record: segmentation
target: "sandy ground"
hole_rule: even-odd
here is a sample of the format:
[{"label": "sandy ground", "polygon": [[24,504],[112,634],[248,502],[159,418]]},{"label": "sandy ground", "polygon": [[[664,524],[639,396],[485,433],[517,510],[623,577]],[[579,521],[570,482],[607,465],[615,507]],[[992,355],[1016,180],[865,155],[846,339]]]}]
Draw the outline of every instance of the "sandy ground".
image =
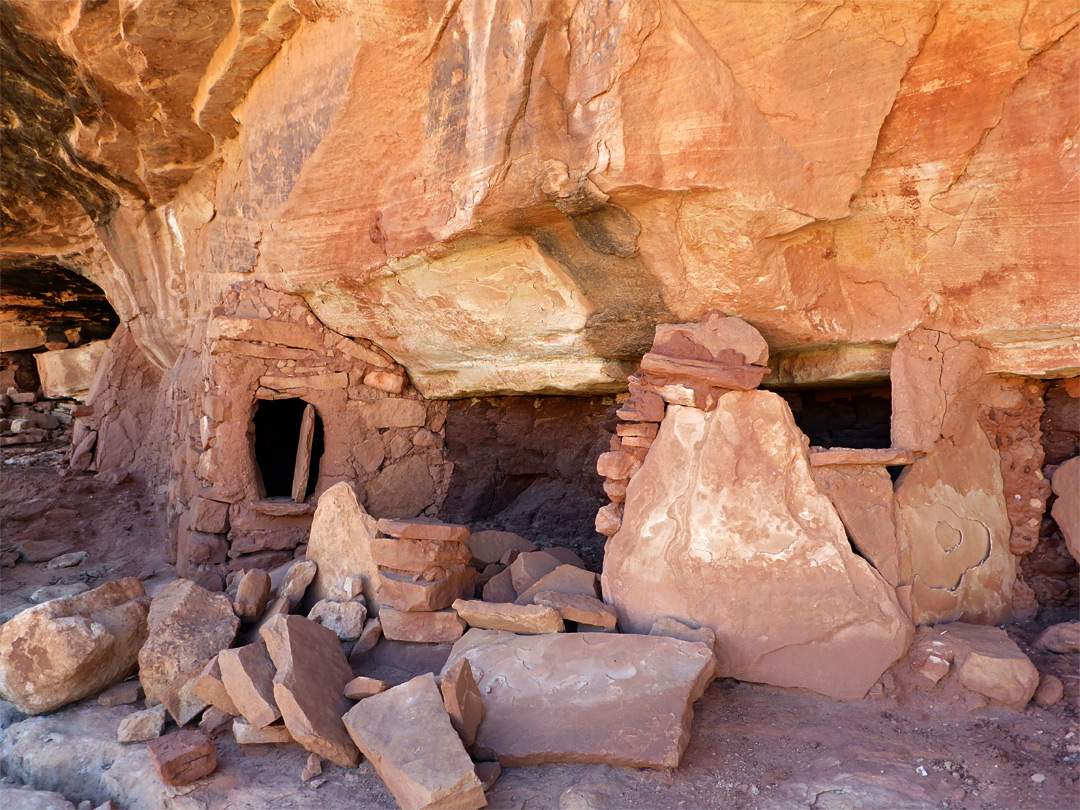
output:
[{"label": "sandy ground", "polygon": [[[859,702],[838,702],[807,693],[733,681],[716,681],[697,705],[692,737],[681,767],[673,772],[563,765],[507,769],[488,795],[489,808],[612,810],[620,808],[766,810],[793,808],[972,808],[1033,810],[1080,807],[1080,656],[1031,651],[1029,644],[1040,628],[1058,616],[1007,629],[1043,672],[1057,675],[1065,684],[1065,698],[1047,709],[1033,703],[1020,712],[994,707],[940,687],[925,692],[899,666],[875,696]],[[119,798],[121,807],[216,808],[392,808],[396,806],[368,762],[351,772],[327,765],[324,782],[314,788],[299,781],[306,755],[297,745],[238,747],[228,736],[218,739],[219,766],[214,775],[183,791],[165,791],[155,778],[143,745],[121,746],[115,742],[116,724],[136,707],[104,709],[89,699],[50,715],[24,720],[5,711],[2,766],[5,777],[61,792],[71,800]],[[171,576],[165,561],[163,517],[137,482],[110,486],[87,476],[60,477],[57,466],[63,447],[6,452],[0,466],[0,515],[4,550],[25,542],[36,548],[45,543],[90,552],[85,562],[70,569],[51,570],[43,563],[22,563],[0,570],[0,611],[4,618],[28,604],[31,593],[45,585],[98,584],[124,575],[141,576],[150,586]]]}]

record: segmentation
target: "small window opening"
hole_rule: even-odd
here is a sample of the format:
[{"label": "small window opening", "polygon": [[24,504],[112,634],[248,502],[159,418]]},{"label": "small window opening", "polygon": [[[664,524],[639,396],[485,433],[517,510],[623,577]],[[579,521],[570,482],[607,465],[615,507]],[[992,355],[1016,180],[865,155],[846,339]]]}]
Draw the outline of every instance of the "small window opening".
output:
[{"label": "small window opening", "polygon": [[790,405],[796,423],[809,439],[811,445],[827,448],[839,447],[857,449],[882,449],[891,447],[891,389],[887,386],[870,388],[835,388],[803,389],[782,394]]},{"label": "small window opening", "polygon": [[254,417],[254,452],[263,498],[290,498],[298,502],[304,501],[315,489],[324,442],[322,421],[313,405],[296,398],[276,400],[262,400],[258,403]]}]

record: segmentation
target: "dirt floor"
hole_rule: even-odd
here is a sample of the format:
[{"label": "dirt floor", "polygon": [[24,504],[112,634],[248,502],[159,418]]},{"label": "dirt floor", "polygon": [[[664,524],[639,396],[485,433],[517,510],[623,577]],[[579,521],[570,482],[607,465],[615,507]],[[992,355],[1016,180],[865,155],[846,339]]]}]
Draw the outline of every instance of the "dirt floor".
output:
[{"label": "dirt floor", "polygon": [[[794,808],[978,808],[1039,810],[1080,808],[1080,656],[1033,651],[1028,644],[1045,624],[1071,617],[1054,616],[1008,630],[1043,673],[1057,675],[1065,684],[1065,698],[1047,709],[1032,703],[1023,712],[1009,711],[940,686],[926,692],[901,664],[864,701],[844,703],[801,692],[732,681],[716,681],[697,705],[692,737],[681,767],[673,772],[563,765],[507,769],[488,794],[489,808],[612,810],[619,808],[766,810]],[[74,802],[116,798],[121,808],[392,808],[396,806],[368,762],[351,772],[327,765],[323,782],[304,786],[299,777],[307,755],[298,745],[237,747],[228,735],[218,739],[219,766],[214,775],[184,790],[165,790],[155,778],[143,744],[123,746],[115,742],[116,725],[137,707],[102,708],[89,699],[46,716],[26,719],[0,704],[0,764],[6,779],[60,792]],[[121,576],[141,576],[151,589],[173,576],[164,556],[164,530],[161,512],[137,482],[114,485],[94,481],[92,475],[64,477],[57,474],[64,447],[5,449],[0,470],[0,517],[4,552],[17,546],[45,559],[58,549],[89,551],[86,561],[64,570],[24,561],[0,570],[0,613],[4,619],[31,603],[30,596],[42,586],[93,586]]]}]

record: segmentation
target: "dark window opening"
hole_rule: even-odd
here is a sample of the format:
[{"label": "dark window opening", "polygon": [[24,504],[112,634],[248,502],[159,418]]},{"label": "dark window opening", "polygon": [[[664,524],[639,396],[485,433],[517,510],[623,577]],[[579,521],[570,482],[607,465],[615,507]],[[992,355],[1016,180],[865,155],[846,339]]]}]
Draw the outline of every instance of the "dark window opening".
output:
[{"label": "dark window opening", "polygon": [[255,459],[262,486],[263,497],[270,498],[300,496],[296,499],[301,502],[314,491],[318,479],[319,463],[324,445],[322,421],[317,412],[313,412],[314,417],[311,432],[310,464],[306,475],[301,482],[294,482],[295,477],[304,471],[296,469],[304,415],[308,403],[296,398],[276,400],[260,400],[254,416],[254,449]]},{"label": "dark window opening", "polygon": [[796,423],[809,439],[810,445],[827,448],[836,447],[859,449],[889,448],[891,444],[891,390],[887,385],[873,388],[832,388],[810,389],[781,393],[790,405]]}]

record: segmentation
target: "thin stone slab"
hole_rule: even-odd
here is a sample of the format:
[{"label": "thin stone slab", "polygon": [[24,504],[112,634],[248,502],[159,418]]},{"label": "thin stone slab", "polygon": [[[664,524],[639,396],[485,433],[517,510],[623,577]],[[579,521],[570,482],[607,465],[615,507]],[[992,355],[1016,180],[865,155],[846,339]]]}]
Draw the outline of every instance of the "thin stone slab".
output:
[{"label": "thin stone slab", "polygon": [[244,646],[222,651],[218,656],[221,680],[230,698],[238,711],[251,726],[258,728],[269,725],[282,716],[274,696],[275,667],[262,641]]},{"label": "thin stone slab", "polygon": [[387,684],[381,680],[364,676],[358,676],[345,685],[343,692],[345,697],[351,700],[360,700],[380,693],[386,690]]},{"label": "thin stone slab", "polygon": [[383,605],[379,617],[382,624],[382,635],[387,639],[410,642],[439,643],[456,641],[465,631],[465,623],[454,610],[446,610],[430,612],[402,612]]},{"label": "thin stone slab", "polygon": [[476,570],[468,565],[461,565],[448,570],[445,576],[430,581],[403,573],[384,571],[379,572],[376,591],[379,603],[401,611],[434,611],[446,609],[458,598],[471,598],[477,578]]},{"label": "thin stone slab", "polygon": [[572,594],[550,591],[540,591],[534,598],[534,604],[552,608],[558,611],[565,621],[572,621],[609,629],[615,628],[617,621],[616,610],[593,596],[581,594]]},{"label": "thin stone slab", "polygon": [[466,542],[470,535],[470,529],[466,526],[417,519],[411,520],[401,520],[389,518],[380,518],[377,522],[378,529],[385,534],[392,537],[422,540],[432,540],[458,542]]},{"label": "thin stone slab", "polygon": [[512,573],[508,567],[490,578],[483,588],[483,600],[489,602],[515,602],[518,596],[512,581]]},{"label": "thin stone slab", "polygon": [[253,726],[240,718],[236,718],[233,722],[232,730],[234,738],[239,745],[265,744],[285,744],[293,741],[293,737],[285,725],[270,725],[262,727]]},{"label": "thin stone slab", "polygon": [[562,618],[557,610],[540,605],[518,605],[511,603],[494,603],[477,600],[456,600],[453,607],[460,617],[471,627],[506,631],[525,634],[561,633],[565,628]]},{"label": "thin stone slab", "polygon": [[237,594],[233,604],[235,611],[240,618],[249,621],[257,621],[262,615],[265,610],[271,591],[271,583],[269,573],[260,569],[251,569],[243,574],[237,590]]},{"label": "thin stone slab", "polygon": [[689,741],[694,704],[717,673],[712,650],[701,644],[660,636],[583,633],[525,636],[485,630],[470,630],[455,646],[443,672],[448,673],[461,659],[467,659],[479,677],[478,684],[485,712],[472,750],[479,759],[497,759],[505,766],[561,762],[657,768],[676,768]]},{"label": "thin stone slab", "polygon": [[469,563],[471,556],[468,545],[458,541],[415,539],[387,537],[376,537],[371,542],[372,555],[377,567],[422,574],[436,568],[451,568]]},{"label": "thin stone slab", "polygon": [[287,600],[289,604],[289,610],[293,609],[302,601],[307,590],[315,578],[318,570],[318,564],[312,560],[303,560],[295,563],[290,567],[278,592],[278,598]]},{"label": "thin stone slab", "polygon": [[239,710],[232,700],[222,680],[221,671],[218,659],[221,653],[209,660],[190,686],[191,692],[206,703],[232,716],[240,714]]},{"label": "thin stone slab", "polygon": [[600,593],[599,583],[596,574],[573,565],[563,564],[542,577],[521,593],[515,601],[522,605],[533,604],[538,593],[548,591],[597,597]]},{"label": "thin stone slab", "polygon": [[468,659],[462,658],[443,674],[439,685],[445,707],[454,728],[458,733],[464,745],[469,748],[474,742],[479,725],[483,718],[483,703],[475,677]]},{"label": "thin stone slab", "polygon": [[107,689],[97,697],[97,701],[100,706],[109,707],[132,704],[143,698],[142,685],[136,680],[130,680],[115,685]]},{"label": "thin stone slab", "polygon": [[449,719],[433,675],[425,674],[359,703],[346,714],[343,720],[357,746],[370,761],[402,810],[477,810],[487,805],[484,792],[473,765]]},{"label": "thin stone slab", "polygon": [[356,767],[358,753],[340,719],[350,705],[343,693],[344,687],[354,677],[335,633],[304,617],[295,615],[279,616],[273,618],[260,632],[277,671],[274,681],[274,696],[286,726],[294,739],[306,749],[347,768]]},{"label": "thin stone slab", "polygon": [[544,576],[550,573],[563,564],[558,558],[545,551],[538,551],[534,552],[525,552],[518,555],[509,566],[514,589],[519,595],[523,593]]},{"label": "thin stone slab", "polygon": [[117,740],[121,743],[144,742],[161,736],[166,720],[166,708],[162,703],[155,707],[136,712],[126,717],[120,722],[117,732]]},{"label": "thin stone slab", "polygon": [[355,667],[375,648],[382,636],[381,620],[377,618],[368,619],[360,636],[353,645],[349,655],[349,663],[351,667]]}]

